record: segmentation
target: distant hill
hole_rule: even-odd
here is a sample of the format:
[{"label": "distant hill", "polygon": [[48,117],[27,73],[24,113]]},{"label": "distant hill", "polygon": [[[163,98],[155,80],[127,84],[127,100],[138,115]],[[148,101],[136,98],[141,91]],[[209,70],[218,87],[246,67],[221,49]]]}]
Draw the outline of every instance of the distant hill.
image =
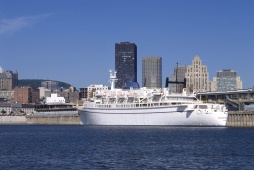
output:
[{"label": "distant hill", "polygon": [[[41,87],[41,82],[44,81],[54,81],[56,80],[51,80],[35,79],[22,79],[18,80],[18,86],[30,86],[36,88]],[[64,89],[68,89],[71,85],[67,83],[63,82],[57,81],[59,83],[59,87],[63,87]]]}]

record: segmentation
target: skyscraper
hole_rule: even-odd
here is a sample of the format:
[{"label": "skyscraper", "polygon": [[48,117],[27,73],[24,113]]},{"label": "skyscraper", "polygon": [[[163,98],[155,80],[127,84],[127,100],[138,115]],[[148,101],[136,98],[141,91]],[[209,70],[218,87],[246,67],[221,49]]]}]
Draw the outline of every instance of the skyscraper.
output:
[{"label": "skyscraper", "polygon": [[124,84],[127,82],[137,82],[137,47],[135,43],[125,42],[115,43],[115,69],[117,72],[117,79],[118,79],[115,85],[116,88],[121,88],[126,85]]},{"label": "skyscraper", "polygon": [[[175,81],[180,82],[184,82],[186,70],[187,70],[187,66],[179,66],[177,65],[174,69],[174,73],[172,76],[171,74],[170,81],[174,82]],[[171,92],[178,93],[182,93],[184,86],[184,84],[182,84],[172,83],[170,86],[170,88]]]},{"label": "skyscraper", "polygon": [[0,90],[9,90],[7,91],[13,90],[17,85],[18,87],[18,75],[17,70],[15,73],[9,70],[5,71],[0,67]]},{"label": "skyscraper", "polygon": [[185,75],[186,79],[186,87],[189,92],[204,92],[208,91],[208,83],[209,85],[208,79],[209,81],[208,75],[207,66],[202,64],[202,61],[201,61],[199,56],[197,55],[193,58],[192,65],[188,65],[187,67],[187,71]]},{"label": "skyscraper", "polygon": [[162,58],[160,57],[143,57],[142,62],[142,85],[143,87],[152,88],[161,88],[162,86]]},{"label": "skyscraper", "polygon": [[217,77],[214,77],[212,82],[210,83],[214,85],[211,87],[211,91],[224,91],[235,90],[242,89],[242,81],[241,81],[239,76],[237,76],[237,72],[233,70],[228,69],[224,69],[224,70],[217,71],[216,76]]}]

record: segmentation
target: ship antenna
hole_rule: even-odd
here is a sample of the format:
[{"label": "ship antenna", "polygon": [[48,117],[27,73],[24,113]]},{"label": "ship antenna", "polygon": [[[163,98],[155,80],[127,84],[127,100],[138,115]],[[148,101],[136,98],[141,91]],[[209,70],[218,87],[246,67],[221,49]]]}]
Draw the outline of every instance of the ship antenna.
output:
[{"label": "ship antenna", "polygon": [[110,80],[111,86],[111,90],[114,90],[115,88],[115,83],[117,80],[116,75],[117,71],[114,71],[114,74],[112,70],[109,70],[110,74]]}]

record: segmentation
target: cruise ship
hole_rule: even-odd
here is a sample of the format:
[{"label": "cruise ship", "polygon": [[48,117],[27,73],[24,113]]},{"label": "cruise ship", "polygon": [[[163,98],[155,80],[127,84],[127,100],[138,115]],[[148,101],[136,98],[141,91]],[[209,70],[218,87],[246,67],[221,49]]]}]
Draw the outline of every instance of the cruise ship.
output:
[{"label": "cruise ship", "polygon": [[86,125],[154,125],[177,126],[225,126],[227,121],[228,113],[227,109],[224,104],[204,103],[196,98],[194,94],[187,94],[185,88],[181,94],[172,94],[167,88],[159,89],[149,89],[144,87],[137,89],[131,88],[127,90],[125,89],[115,89],[116,72],[110,71],[111,90],[97,90],[94,98],[89,101],[84,102],[82,107],[79,111],[81,124]]}]

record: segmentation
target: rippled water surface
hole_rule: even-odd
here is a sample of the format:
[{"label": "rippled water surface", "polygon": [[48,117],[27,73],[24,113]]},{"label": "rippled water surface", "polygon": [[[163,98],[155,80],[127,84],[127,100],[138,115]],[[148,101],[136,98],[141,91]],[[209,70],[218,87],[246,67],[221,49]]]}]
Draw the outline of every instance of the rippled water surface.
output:
[{"label": "rippled water surface", "polygon": [[2,125],[0,128],[0,169],[253,169],[254,165],[254,128],[207,128],[201,127],[197,128],[191,127],[141,126],[45,126],[23,125]]}]

